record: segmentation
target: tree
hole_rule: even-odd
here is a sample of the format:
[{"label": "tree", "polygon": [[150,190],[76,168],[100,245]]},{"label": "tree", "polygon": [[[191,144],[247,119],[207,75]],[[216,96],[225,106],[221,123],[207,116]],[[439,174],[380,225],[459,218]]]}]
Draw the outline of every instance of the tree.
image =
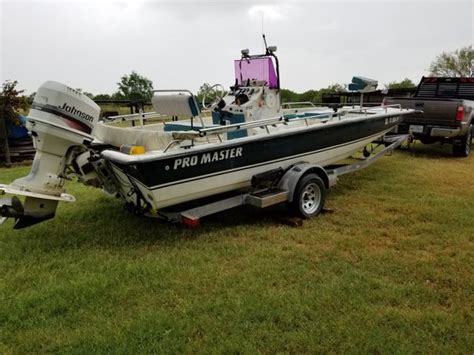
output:
[{"label": "tree", "polygon": [[84,91],[83,90],[82,88],[76,88],[77,91],[90,98],[93,99],[94,95],[92,93]]},{"label": "tree", "polygon": [[434,76],[441,76],[456,77],[469,76],[470,72],[471,65],[471,61],[474,60],[474,51],[471,46],[467,46],[452,52],[444,52],[437,56],[435,60],[431,63],[430,67],[431,75]]},{"label": "tree", "polygon": [[312,102],[314,103],[320,101],[320,95],[318,90],[308,90],[299,95],[298,101],[303,102]]},{"label": "tree", "polygon": [[29,105],[31,105],[33,102],[36,95],[36,92],[34,92],[29,95],[28,96],[27,100]]},{"label": "tree", "polygon": [[320,89],[318,92],[317,98],[314,102],[320,103],[323,102],[323,96],[326,95],[334,94],[347,91],[347,86],[348,85],[344,84],[334,83],[336,84],[329,85],[328,87]]},{"label": "tree", "polygon": [[153,95],[153,85],[152,81],[145,77],[139,74],[134,70],[130,75],[126,75],[122,76],[121,80],[118,84],[119,89],[113,96],[114,99],[141,100],[150,101]]},{"label": "tree", "polygon": [[327,91],[325,92],[331,93],[346,92],[347,90],[347,84],[344,84],[337,83],[330,85],[326,88],[321,90]]},{"label": "tree", "polygon": [[400,89],[411,88],[416,87],[415,83],[409,79],[407,78],[405,78],[405,79],[399,82],[395,81],[389,82],[388,84],[384,84],[387,89]]},{"label": "tree", "polygon": [[281,97],[282,102],[295,102],[299,101],[299,94],[295,92],[288,89],[280,89]]},{"label": "tree", "polygon": [[309,90],[302,93],[297,93],[287,89],[281,89],[281,94],[282,102],[306,102],[321,103],[323,94],[328,94],[346,91],[346,85],[337,83],[328,86],[327,88],[323,88],[318,90]]},{"label": "tree", "polygon": [[[196,95],[196,99],[198,103],[201,107],[204,104],[206,107],[217,101],[226,95],[227,93],[224,88],[219,85],[216,85],[213,89],[212,87],[214,86],[207,83],[203,83],[200,87]],[[203,97],[206,96],[206,102],[203,103]]]},{"label": "tree", "polygon": [[2,91],[0,94],[0,117],[5,119],[6,122],[18,125],[20,124],[18,112],[17,112],[20,108],[25,109],[27,105],[26,99],[19,95],[25,91],[23,90],[17,90],[16,87],[18,83],[17,81],[13,81],[7,80],[2,85]]},{"label": "tree", "polygon": [[121,92],[118,91],[116,92],[111,95],[111,99],[114,100],[127,100],[128,98],[124,96],[125,95]]},{"label": "tree", "polygon": [[7,166],[11,165],[10,152],[8,142],[8,125],[19,125],[20,123],[18,109],[22,108],[26,108],[27,104],[26,97],[19,95],[25,90],[17,90],[16,87],[18,83],[17,81],[11,81],[7,80],[2,85],[2,91],[0,94],[0,136],[3,140],[3,150],[5,157],[5,161]]},{"label": "tree", "polygon": [[93,97],[94,100],[108,100],[112,99],[111,95],[107,94],[98,94]]},{"label": "tree", "polygon": [[208,83],[203,83],[200,87],[198,91],[196,96],[198,101],[198,102],[202,102],[202,99],[205,93],[210,90],[211,85]]}]

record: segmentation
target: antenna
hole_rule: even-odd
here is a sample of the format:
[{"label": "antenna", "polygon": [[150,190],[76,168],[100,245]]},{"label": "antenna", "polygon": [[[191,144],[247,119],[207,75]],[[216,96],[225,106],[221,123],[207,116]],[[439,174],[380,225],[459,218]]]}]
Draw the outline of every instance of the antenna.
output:
[{"label": "antenna", "polygon": [[264,41],[265,51],[268,52],[268,48],[265,35],[266,34],[262,33],[263,41]]}]

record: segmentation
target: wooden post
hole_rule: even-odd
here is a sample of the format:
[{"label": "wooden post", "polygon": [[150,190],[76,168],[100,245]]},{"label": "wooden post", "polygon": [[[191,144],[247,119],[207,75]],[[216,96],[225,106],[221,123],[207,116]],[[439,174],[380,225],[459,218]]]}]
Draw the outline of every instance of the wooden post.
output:
[{"label": "wooden post", "polygon": [[0,118],[0,135],[4,140],[4,147],[3,147],[5,158],[5,162],[7,167],[11,167],[11,160],[9,147],[8,140],[8,135],[5,118]]}]

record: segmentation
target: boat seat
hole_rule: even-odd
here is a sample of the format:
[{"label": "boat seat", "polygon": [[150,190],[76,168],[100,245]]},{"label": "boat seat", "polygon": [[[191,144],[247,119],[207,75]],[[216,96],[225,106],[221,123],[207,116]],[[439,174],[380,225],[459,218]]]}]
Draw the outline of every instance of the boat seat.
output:
[{"label": "boat seat", "polygon": [[378,81],[364,77],[359,76],[355,76],[352,78],[352,82],[348,85],[348,90],[357,92],[366,93],[376,91],[377,85],[378,85]]},{"label": "boat seat", "polygon": [[200,114],[200,110],[193,95],[186,94],[180,93],[178,94],[167,94],[155,95],[152,99],[152,104],[156,112],[163,115],[174,116],[178,116],[195,117]]},{"label": "boat seat", "polygon": [[136,128],[138,127],[114,127],[100,122],[95,126],[93,134],[100,141],[106,144],[109,144],[116,147],[119,147],[124,144],[140,145],[145,147],[146,151],[159,150],[163,150],[170,142],[174,140],[173,135],[171,132],[156,131]]}]

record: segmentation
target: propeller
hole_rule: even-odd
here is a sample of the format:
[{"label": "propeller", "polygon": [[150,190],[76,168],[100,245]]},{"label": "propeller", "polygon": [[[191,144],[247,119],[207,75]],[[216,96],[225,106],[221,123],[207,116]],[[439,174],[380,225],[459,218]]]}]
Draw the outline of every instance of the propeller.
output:
[{"label": "propeller", "polygon": [[9,217],[19,218],[24,215],[24,209],[22,204],[18,197],[14,196],[12,197],[0,199],[0,215],[2,218],[2,223]]},{"label": "propeller", "polygon": [[26,214],[22,203],[17,196],[12,196],[14,197],[0,199],[0,224],[2,224],[10,217],[15,218],[15,222],[14,229],[19,229],[27,227],[41,222],[50,219],[54,217],[55,213],[40,214],[32,212]]}]

